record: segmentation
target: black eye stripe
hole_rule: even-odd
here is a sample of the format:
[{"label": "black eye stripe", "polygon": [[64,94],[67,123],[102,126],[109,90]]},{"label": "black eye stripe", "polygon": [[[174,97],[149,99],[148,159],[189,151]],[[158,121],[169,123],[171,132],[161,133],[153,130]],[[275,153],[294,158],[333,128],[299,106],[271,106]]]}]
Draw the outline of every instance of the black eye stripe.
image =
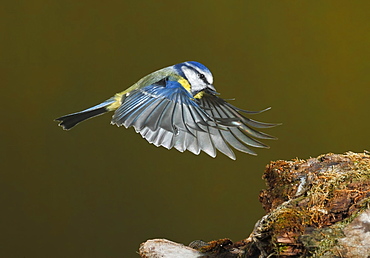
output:
[{"label": "black eye stripe", "polygon": [[208,82],[204,74],[200,73],[198,73],[199,80],[200,78],[204,83],[208,84]]}]

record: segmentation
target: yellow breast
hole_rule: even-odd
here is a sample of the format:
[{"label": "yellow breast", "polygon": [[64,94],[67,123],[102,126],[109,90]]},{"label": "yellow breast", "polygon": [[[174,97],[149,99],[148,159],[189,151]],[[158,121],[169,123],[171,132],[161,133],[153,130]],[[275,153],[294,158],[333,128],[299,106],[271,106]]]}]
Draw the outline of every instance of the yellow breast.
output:
[{"label": "yellow breast", "polygon": [[177,80],[182,86],[183,87],[190,93],[191,93],[191,86],[188,82],[187,80],[182,77],[181,77]]}]

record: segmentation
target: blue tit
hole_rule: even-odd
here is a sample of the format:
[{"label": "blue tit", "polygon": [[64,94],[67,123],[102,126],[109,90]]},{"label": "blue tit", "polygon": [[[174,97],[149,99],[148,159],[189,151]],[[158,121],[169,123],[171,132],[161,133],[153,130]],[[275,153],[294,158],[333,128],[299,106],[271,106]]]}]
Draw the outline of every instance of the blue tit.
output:
[{"label": "blue tit", "polygon": [[110,111],[115,111],[110,123],[119,126],[132,127],[145,139],[156,146],[162,146],[168,149],[175,148],[181,152],[188,150],[197,155],[202,151],[215,158],[217,149],[235,161],[235,155],[231,147],[248,154],[257,155],[248,146],[263,148],[270,148],[256,139],[277,139],[267,134],[260,132],[253,128],[268,128],[278,125],[276,124],[259,122],[245,117],[244,114],[253,114],[265,111],[249,111],[238,108],[220,98],[213,84],[213,77],[209,69],[196,61],[190,61],[163,68],[144,77],[127,89],[117,94],[105,101],[97,105],[79,112],[63,116],[56,119],[64,130],[68,130],[84,120],[103,114]]}]

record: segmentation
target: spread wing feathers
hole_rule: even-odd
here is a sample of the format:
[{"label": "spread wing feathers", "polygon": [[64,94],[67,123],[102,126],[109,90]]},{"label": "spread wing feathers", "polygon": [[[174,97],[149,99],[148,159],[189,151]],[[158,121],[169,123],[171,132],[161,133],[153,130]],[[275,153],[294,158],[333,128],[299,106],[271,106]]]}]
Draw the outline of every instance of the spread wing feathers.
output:
[{"label": "spread wing feathers", "polygon": [[[192,96],[178,83],[173,81],[167,83],[172,87],[167,87],[152,85],[131,92],[125,99],[121,106],[116,111],[112,119],[112,123],[119,126],[123,125],[127,128],[133,126],[137,131],[141,131],[146,127],[152,131],[156,131],[160,128],[176,134],[181,130],[191,134],[193,129],[202,130],[201,125],[208,126],[207,122],[211,119],[205,112],[201,110],[197,103],[193,101]],[[195,108],[198,112],[191,113]],[[179,84],[174,86],[173,84]]]},{"label": "spread wing feathers", "polygon": [[189,92],[185,89],[177,81],[167,81],[165,87],[161,85],[152,85],[133,91],[125,97],[122,104],[116,111],[112,119],[112,123],[119,126],[132,127],[148,141],[156,146],[162,146],[168,149],[175,148],[181,152],[188,150],[197,155],[202,151],[213,157],[216,157],[216,149],[232,159],[235,159],[235,155],[231,147],[243,152],[255,155],[257,154],[246,146],[265,148],[269,147],[256,139],[274,139],[274,137],[251,128],[267,128],[277,125],[255,121],[245,117],[241,113],[251,113],[248,111],[239,109],[228,103],[224,100],[212,94],[204,93],[201,99],[194,99]]}]

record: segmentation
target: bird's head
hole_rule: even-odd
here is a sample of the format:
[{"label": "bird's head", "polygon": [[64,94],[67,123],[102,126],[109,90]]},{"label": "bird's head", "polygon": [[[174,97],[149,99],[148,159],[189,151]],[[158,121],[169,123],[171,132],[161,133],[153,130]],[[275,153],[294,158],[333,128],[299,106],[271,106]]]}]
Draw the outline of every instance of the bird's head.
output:
[{"label": "bird's head", "polygon": [[193,61],[189,61],[175,65],[173,66],[177,73],[178,73],[188,81],[191,86],[191,92],[194,97],[199,93],[203,91],[208,90],[213,93],[216,93],[216,90],[212,84],[213,82],[213,78],[212,74],[208,68],[200,63]]}]

